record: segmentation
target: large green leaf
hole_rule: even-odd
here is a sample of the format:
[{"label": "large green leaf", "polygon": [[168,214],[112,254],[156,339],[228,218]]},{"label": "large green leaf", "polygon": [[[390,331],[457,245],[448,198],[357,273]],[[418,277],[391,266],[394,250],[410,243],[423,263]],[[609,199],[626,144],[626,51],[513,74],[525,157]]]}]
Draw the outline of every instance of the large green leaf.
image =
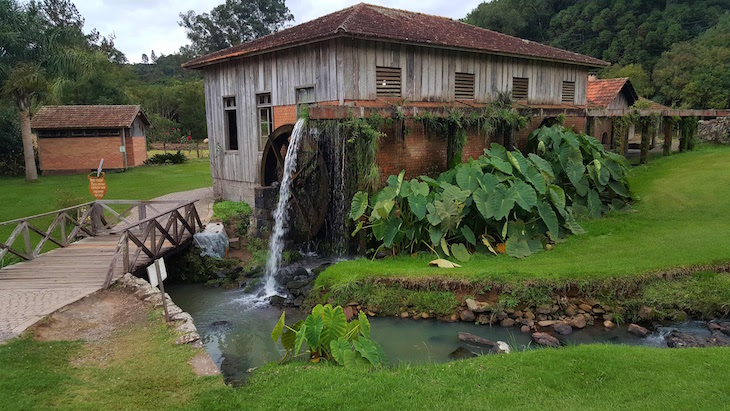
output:
[{"label": "large green leaf", "polygon": [[405,173],[405,171],[401,171],[398,176],[392,175],[387,179],[387,184],[394,190],[396,197],[400,192],[403,181]]},{"label": "large green leaf", "polygon": [[369,361],[371,365],[376,366],[380,366],[380,361],[379,357],[378,350],[371,340],[367,339],[359,339],[354,341],[353,342],[354,348],[361,356]]},{"label": "large green leaf", "polygon": [[499,158],[494,157],[490,157],[492,158],[489,158],[489,162],[495,169],[500,171],[506,174],[512,174],[512,167],[510,163],[506,161]]},{"label": "large green leaf", "polygon": [[549,185],[548,190],[549,196],[552,202],[559,211],[563,210],[566,205],[565,195],[564,190],[560,187],[556,185]]},{"label": "large green leaf", "polygon": [[490,173],[487,173],[482,175],[479,182],[481,187],[486,194],[492,192],[499,183],[497,177]]},{"label": "large green leaf", "polygon": [[345,361],[344,357],[346,352],[352,352],[351,343],[347,341],[344,337],[341,337],[336,340],[330,341],[330,351],[333,358],[337,363],[343,366],[345,365]]},{"label": "large green leaf", "polygon": [[328,305],[325,305],[323,313],[323,328],[320,339],[320,344],[323,346],[329,346],[331,341],[338,339],[340,337],[345,335],[347,328],[347,321],[344,313],[342,307],[338,306],[334,308]]},{"label": "large green leaf", "polygon": [[609,187],[618,195],[624,197],[629,197],[629,192],[625,185],[621,182],[620,181],[610,180],[608,183]]},{"label": "large green leaf", "polygon": [[358,352],[350,350],[345,351],[343,356],[344,366],[347,368],[361,368],[363,369],[371,367],[371,365],[369,361],[361,356]]},{"label": "large green leaf", "polygon": [[440,243],[440,245],[446,256],[450,256],[450,252],[448,244],[445,237],[442,237]]},{"label": "large green leaf", "polygon": [[513,151],[511,152],[507,152],[508,159],[511,165],[518,171],[525,176],[530,163],[525,159],[525,157],[518,151]]},{"label": "large green leaf", "polygon": [[579,235],[585,233],[584,229],[578,224],[574,217],[572,213],[569,212],[565,214],[565,221],[563,225],[565,227],[573,234]]},{"label": "large green leaf", "polygon": [[582,158],[575,158],[575,156],[570,156],[564,166],[566,174],[573,185],[577,187],[584,175],[586,168],[582,162]]},{"label": "large green leaf", "polygon": [[385,220],[378,220],[377,222],[373,223],[371,228],[374,236],[377,240],[382,241],[385,235],[385,227],[386,225]]},{"label": "large green leaf", "polygon": [[474,192],[473,197],[474,203],[480,213],[484,219],[489,219],[493,217],[493,214],[490,214],[487,205],[488,199],[489,197],[487,193],[483,188],[479,188]]},{"label": "large green leaf", "polygon": [[523,258],[528,256],[532,254],[528,241],[524,238],[516,239],[513,237],[509,237],[506,242],[505,247],[507,255],[517,258]]},{"label": "large green leaf", "polygon": [[577,185],[575,185],[576,191],[577,194],[582,197],[586,196],[590,187],[590,184],[587,177],[584,175],[581,179]]},{"label": "large green leaf", "polygon": [[451,252],[455,258],[462,262],[466,262],[470,259],[471,255],[466,248],[464,244],[460,243],[451,245]]},{"label": "large green leaf", "polygon": [[297,355],[301,349],[301,347],[303,343],[306,339],[306,328],[307,328],[305,324],[302,324],[301,328],[297,331],[295,340],[295,344],[293,352],[294,355]]},{"label": "large green leaf", "polygon": [[317,304],[312,310],[312,315],[318,317],[322,317],[324,312],[324,306],[321,304]]},{"label": "large green leaf", "polygon": [[444,201],[452,201],[461,203],[465,202],[467,198],[471,195],[471,192],[462,189],[457,186],[447,183],[442,183],[443,191],[441,194],[441,199]]},{"label": "large green leaf", "polygon": [[385,230],[383,240],[383,245],[388,248],[392,247],[393,241],[398,233],[399,230],[403,222],[401,218],[397,218],[395,219],[387,220],[385,223]]},{"label": "large green leaf", "polygon": [[543,174],[538,171],[536,167],[532,166],[529,166],[526,171],[525,176],[526,178],[534,187],[540,194],[546,194],[547,185],[546,180]]},{"label": "large green leaf", "polygon": [[602,204],[598,192],[594,190],[591,190],[588,195],[588,210],[590,218],[599,218],[602,214]]},{"label": "large green leaf", "polygon": [[372,341],[372,342],[375,346],[376,347],[380,362],[384,367],[388,367],[389,366],[389,362],[386,354],[381,345],[376,342],[377,341]]},{"label": "large green leaf", "polygon": [[356,319],[354,319],[349,322],[348,321],[347,329],[345,337],[348,341],[351,341],[358,338],[359,336],[360,331],[361,327],[360,321]]},{"label": "large green leaf", "polygon": [[503,184],[499,184],[487,201],[486,213],[487,211],[487,219],[493,218],[497,220],[500,220],[504,218],[514,209],[515,199],[510,191]]},{"label": "large green leaf", "polygon": [[[460,206],[454,201],[445,200],[443,201],[434,201],[433,205],[441,221],[441,228],[444,233],[453,232],[459,225],[462,218]],[[463,207],[462,203],[461,207]]]},{"label": "large green leaf", "polygon": [[300,320],[290,328],[292,329],[286,329],[282,335],[281,338],[282,345],[287,352],[287,353],[293,350],[295,346],[296,335],[298,330],[300,330],[302,325],[304,321]]},{"label": "large green leaf", "polygon": [[474,192],[480,185],[480,178],[484,175],[480,167],[476,165],[468,164],[460,166],[456,175],[456,181],[458,186],[463,190]]},{"label": "large green leaf", "polygon": [[560,234],[559,229],[559,221],[555,212],[550,204],[542,201],[537,204],[537,208],[540,216],[543,221],[547,227],[553,238],[558,238]]},{"label": "large green leaf", "polygon": [[427,203],[426,207],[428,212],[426,216],[430,224],[434,226],[438,225],[442,222],[437,212],[433,203]]},{"label": "large green leaf", "polygon": [[412,193],[408,198],[408,202],[410,210],[416,217],[420,222],[425,217],[427,210],[426,206],[427,202],[427,198],[419,194],[417,195]]},{"label": "large green leaf", "polygon": [[350,217],[352,220],[356,220],[360,218],[364,214],[367,209],[368,205],[368,197],[367,193],[363,192],[357,192],[353,197],[351,205]]},{"label": "large green leaf", "polygon": [[537,196],[535,190],[529,185],[521,180],[516,180],[513,186],[509,190],[509,196],[515,199],[516,203],[522,208],[526,211],[531,211],[532,207],[536,206],[537,200]]},{"label": "large green leaf", "polygon": [[555,179],[555,174],[551,165],[548,161],[537,155],[531,152],[528,156],[531,161],[536,165],[540,172],[546,175],[551,179]]},{"label": "large green leaf", "polygon": [[271,336],[274,342],[277,342],[281,336],[284,329],[285,323],[285,312],[282,312],[282,313],[271,334]]},{"label": "large green leaf", "polygon": [[366,314],[362,311],[360,311],[358,315],[358,320],[360,324],[360,331],[365,338],[370,339],[371,329],[369,321]]},{"label": "large green leaf", "polygon": [[323,328],[323,318],[318,316],[309,315],[306,319],[304,323],[305,329],[305,334],[306,340],[310,350],[314,351],[319,349],[319,345],[321,333]]},{"label": "large green leaf", "polygon": [[508,161],[507,152],[505,147],[497,143],[490,143],[490,149],[485,151],[489,156],[491,158],[498,158],[506,162]]},{"label": "large green leaf", "polygon": [[473,245],[476,245],[476,237],[472,230],[469,226],[465,225],[462,225],[460,230],[467,242]]},{"label": "large green leaf", "polygon": [[431,241],[434,246],[439,245],[443,236],[443,234],[441,230],[438,226],[431,226],[429,230],[429,236]]},{"label": "large green leaf", "polygon": [[386,186],[376,194],[375,198],[372,202],[375,204],[385,202],[390,200],[394,200],[397,194],[394,188],[389,186]]}]

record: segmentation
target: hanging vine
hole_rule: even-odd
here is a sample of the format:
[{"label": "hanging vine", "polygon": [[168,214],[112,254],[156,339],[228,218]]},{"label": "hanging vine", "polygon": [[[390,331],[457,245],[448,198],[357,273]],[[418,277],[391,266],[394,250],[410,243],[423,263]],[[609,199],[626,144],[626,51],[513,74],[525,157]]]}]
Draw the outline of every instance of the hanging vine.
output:
[{"label": "hanging vine", "polygon": [[695,145],[695,138],[697,133],[698,123],[698,117],[694,116],[681,118],[679,122],[680,138],[680,152],[689,151],[693,150]]}]

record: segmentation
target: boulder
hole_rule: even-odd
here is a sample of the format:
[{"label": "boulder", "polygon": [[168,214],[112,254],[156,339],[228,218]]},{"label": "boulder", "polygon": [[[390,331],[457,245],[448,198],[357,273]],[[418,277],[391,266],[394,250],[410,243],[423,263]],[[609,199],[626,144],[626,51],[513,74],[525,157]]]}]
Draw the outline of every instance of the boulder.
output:
[{"label": "boulder", "polygon": [[453,360],[467,359],[472,358],[477,356],[477,354],[463,347],[460,347],[455,350],[449,354],[449,358]]},{"label": "boulder", "polygon": [[603,308],[597,307],[592,309],[593,314],[600,315],[605,314],[606,312]]},{"label": "boulder", "polygon": [[649,320],[653,318],[654,316],[654,311],[652,308],[645,306],[641,306],[638,312],[638,316],[643,320]]},{"label": "boulder", "polygon": [[347,321],[349,322],[354,316],[354,312],[352,307],[350,306],[346,306],[343,310]]},{"label": "boulder", "polygon": [[521,325],[520,331],[524,333],[527,333],[531,331],[531,328],[529,326],[525,325],[523,325],[522,327]]},{"label": "boulder", "polygon": [[476,322],[483,325],[490,324],[491,324],[493,319],[496,320],[496,318],[493,318],[491,315],[481,314],[477,317]]},{"label": "boulder", "polygon": [[591,312],[593,307],[590,305],[584,303],[579,305],[578,308],[586,312]]},{"label": "boulder", "polygon": [[514,326],[515,322],[515,320],[510,318],[506,318],[500,322],[500,325],[503,327],[510,327]]},{"label": "boulder", "polygon": [[502,353],[507,354],[511,352],[510,346],[505,342],[501,341],[497,341],[497,345],[498,353]]},{"label": "boulder", "polygon": [[497,318],[500,322],[508,317],[508,314],[506,312],[502,311],[497,314]]},{"label": "boulder", "polygon": [[730,346],[730,338],[718,331],[713,332],[711,336],[707,337],[687,332],[681,332],[674,330],[665,337],[668,347],[675,348],[691,348],[695,347],[699,348],[706,347],[726,347]]},{"label": "boulder", "polygon": [[270,304],[279,307],[281,307],[285,305],[287,301],[286,297],[281,296],[277,295],[270,297],[270,301],[269,299]]},{"label": "boulder", "polygon": [[581,329],[585,328],[587,324],[586,320],[584,316],[579,316],[572,318],[569,322],[570,326],[574,328]]},{"label": "boulder", "polygon": [[535,319],[535,315],[532,311],[526,310],[524,313],[523,318],[531,320],[533,320]]},{"label": "boulder", "polygon": [[608,329],[611,329],[615,327],[615,325],[612,321],[608,320],[606,320],[603,322],[603,326]]},{"label": "boulder", "polygon": [[532,334],[533,341],[538,344],[543,346],[554,347],[559,347],[560,343],[558,339],[554,337],[549,334],[542,332],[537,332]]},{"label": "boulder", "polygon": [[558,323],[553,326],[554,331],[559,334],[562,335],[568,335],[572,333],[573,331],[572,327],[569,324],[565,323]]},{"label": "boulder", "polygon": [[465,302],[467,306],[468,310],[472,311],[474,313],[481,313],[491,311],[491,307],[487,302],[477,301],[473,299],[466,299]]},{"label": "boulder", "polygon": [[541,320],[543,321],[538,321],[537,324],[541,327],[549,327],[554,325],[558,322],[554,320]]},{"label": "boulder", "polygon": [[458,340],[468,343],[486,347],[493,347],[497,345],[497,343],[482,337],[477,336],[471,333],[459,332],[458,335]]},{"label": "boulder", "polygon": [[550,305],[545,305],[538,307],[537,310],[536,310],[538,314],[543,314],[545,315],[553,313],[552,308],[554,308]]},{"label": "boulder", "polygon": [[403,318],[404,319],[409,317],[410,316],[408,312],[406,311],[405,311],[400,314],[400,318]]},{"label": "boulder", "polygon": [[460,317],[461,321],[470,322],[474,322],[476,318],[475,314],[472,311],[468,310],[463,310],[460,315]]},{"label": "boulder", "polygon": [[628,333],[641,338],[645,338],[650,334],[649,330],[643,327],[633,323],[629,325],[628,329]]},{"label": "boulder", "polygon": [[573,317],[577,314],[577,311],[574,306],[571,305],[566,308],[565,311],[566,316]]}]

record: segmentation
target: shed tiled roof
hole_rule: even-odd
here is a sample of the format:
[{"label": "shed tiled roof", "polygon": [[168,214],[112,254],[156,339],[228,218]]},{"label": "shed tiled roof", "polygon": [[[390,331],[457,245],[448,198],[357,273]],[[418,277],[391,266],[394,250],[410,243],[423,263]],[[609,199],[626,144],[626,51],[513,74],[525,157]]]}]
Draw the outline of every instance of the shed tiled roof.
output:
[{"label": "shed tiled roof", "polygon": [[607,108],[623,89],[627,84],[630,88],[630,93],[633,93],[633,99],[637,101],[638,97],[634,91],[628,78],[599,79],[591,80],[589,77],[586,93],[587,104],[589,108]]},{"label": "shed tiled roof", "polygon": [[139,114],[146,125],[150,124],[139,105],[68,105],[66,106],[42,106],[33,117],[31,123],[31,128],[36,129],[79,129],[102,128],[117,128],[130,127]]},{"label": "shed tiled roof", "polygon": [[199,68],[222,61],[255,53],[289,47],[340,36],[409,43],[493,53],[564,62],[594,67],[608,66],[610,64],[602,60],[510,36],[443,17],[435,16],[360,3],[354,6],[246,43],[200,57],[183,64],[184,68]]}]

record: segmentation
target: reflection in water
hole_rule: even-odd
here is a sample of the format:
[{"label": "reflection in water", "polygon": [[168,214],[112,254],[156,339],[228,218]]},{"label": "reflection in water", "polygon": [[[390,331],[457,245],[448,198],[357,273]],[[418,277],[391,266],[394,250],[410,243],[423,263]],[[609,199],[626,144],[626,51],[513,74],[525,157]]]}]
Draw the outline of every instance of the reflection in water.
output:
[{"label": "reflection in water", "polygon": [[[271,331],[283,311],[240,290],[225,290],[194,285],[170,285],[166,288],[178,306],[192,315],[206,348],[229,382],[238,383],[245,381],[251,368],[280,360],[284,354],[283,348],[271,340]],[[513,350],[536,349],[529,334],[521,333],[518,328],[510,328],[482,326],[464,322],[450,323],[428,320],[401,319],[393,317],[370,318],[372,329],[372,338],[382,345],[392,364],[405,363],[443,362],[451,360],[449,355],[460,347],[472,352],[481,353],[481,348],[458,341],[458,332],[467,332],[495,341],[506,341]],[[560,338],[564,344],[604,343],[666,347],[664,336],[673,329],[692,332],[707,332],[705,322],[691,322],[660,328],[648,338],[642,339],[630,336],[624,326],[608,330],[601,327],[589,327]],[[292,309],[287,309],[287,323],[291,324],[305,317],[305,313]]]}]

